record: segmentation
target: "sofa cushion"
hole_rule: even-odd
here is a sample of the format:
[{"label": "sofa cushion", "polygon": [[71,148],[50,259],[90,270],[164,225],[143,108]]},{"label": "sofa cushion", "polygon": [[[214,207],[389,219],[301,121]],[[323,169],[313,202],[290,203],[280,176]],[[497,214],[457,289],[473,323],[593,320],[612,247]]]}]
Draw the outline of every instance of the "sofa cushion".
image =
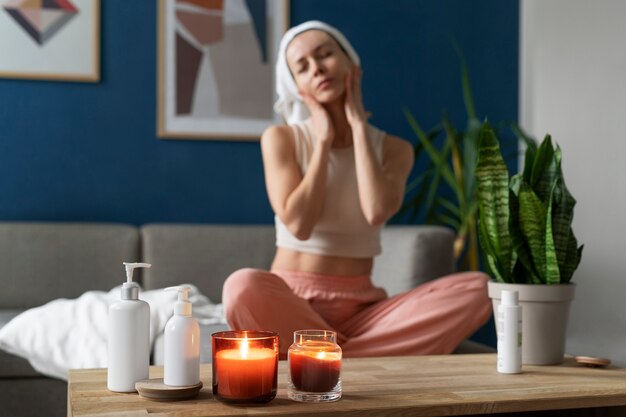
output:
[{"label": "sofa cushion", "polygon": [[2,222],[0,226],[0,276],[3,287],[0,293],[0,307],[5,308],[28,308],[40,305],[57,298],[74,298],[89,290],[108,290],[124,281],[125,277],[122,261],[137,261],[139,254],[139,232],[134,226],[118,224],[10,222]]},{"label": "sofa cushion", "polygon": [[186,225],[164,224],[151,224],[141,227],[143,261],[153,263],[152,268],[143,271],[143,284],[146,289],[161,288],[187,282],[192,283],[213,302],[220,302],[223,282],[232,272],[245,267],[269,269],[275,249],[275,240],[274,227],[269,225],[212,225],[192,224]]},{"label": "sofa cushion", "polygon": [[390,296],[412,289],[425,282],[454,272],[455,268],[453,254],[454,234],[452,230],[441,226],[411,225],[389,225],[384,228],[381,235],[383,252],[375,259],[372,278],[375,285],[385,288]]},{"label": "sofa cushion", "polygon": [[[246,267],[266,269],[270,267],[275,250],[275,233],[273,225],[252,225],[152,224],[141,227],[143,260],[153,263],[153,268],[142,271],[145,289],[159,288],[186,282],[192,283],[214,302],[220,302],[222,283],[235,270]],[[454,272],[453,248],[454,234],[450,229],[440,226],[408,225],[390,225],[382,229],[382,254],[376,258],[373,273],[373,283],[384,288],[392,295],[411,289],[424,282]]]}]

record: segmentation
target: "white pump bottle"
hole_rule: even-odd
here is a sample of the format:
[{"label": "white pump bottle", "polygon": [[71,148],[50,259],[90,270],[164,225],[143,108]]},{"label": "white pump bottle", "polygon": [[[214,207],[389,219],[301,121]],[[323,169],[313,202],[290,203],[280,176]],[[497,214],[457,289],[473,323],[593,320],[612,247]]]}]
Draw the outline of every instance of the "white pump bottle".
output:
[{"label": "white pump bottle", "polygon": [[165,328],[164,359],[164,384],[171,386],[191,386],[199,383],[200,353],[200,329],[198,323],[192,316],[192,305],[188,297],[191,288],[187,286],[167,287],[164,291],[178,291],[178,298],[174,308],[174,314],[168,321]]},{"label": "white pump bottle", "polygon": [[109,306],[108,359],[107,389],[117,392],[136,392],[135,383],[141,380],[148,379],[149,375],[150,340],[150,308],[148,303],[138,299],[139,287],[132,279],[134,269],[140,267],[148,267],[152,265],[145,263],[130,263],[124,262],[127,280],[121,287],[121,299]]},{"label": "white pump bottle", "polygon": [[522,308],[519,304],[517,291],[501,290],[501,302],[497,310],[498,329],[497,338],[497,372],[507,374],[515,374],[521,372],[522,358]]}]

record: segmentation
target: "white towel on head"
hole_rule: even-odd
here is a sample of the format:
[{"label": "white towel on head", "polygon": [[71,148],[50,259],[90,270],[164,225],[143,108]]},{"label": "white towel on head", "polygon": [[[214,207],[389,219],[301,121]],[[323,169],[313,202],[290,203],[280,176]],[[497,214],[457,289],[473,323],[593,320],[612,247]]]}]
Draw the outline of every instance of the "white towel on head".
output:
[{"label": "white towel on head", "polygon": [[288,30],[281,40],[276,65],[276,87],[278,99],[274,105],[274,111],[282,115],[285,121],[289,124],[300,122],[308,118],[310,114],[305,104],[302,100],[298,93],[298,89],[287,64],[286,55],[287,48],[291,41],[299,34],[306,31],[315,29],[324,31],[331,35],[339,44],[356,65],[360,65],[360,59],[353,47],[344,35],[337,29],[327,24],[320,21],[307,21]]}]

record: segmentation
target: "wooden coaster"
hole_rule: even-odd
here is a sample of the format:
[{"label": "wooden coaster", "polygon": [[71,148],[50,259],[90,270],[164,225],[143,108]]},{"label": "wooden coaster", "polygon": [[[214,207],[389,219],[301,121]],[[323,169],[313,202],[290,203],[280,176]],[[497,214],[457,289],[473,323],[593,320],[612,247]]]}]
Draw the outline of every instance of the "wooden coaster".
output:
[{"label": "wooden coaster", "polygon": [[141,397],[153,400],[162,401],[173,401],[187,399],[197,396],[203,385],[201,381],[197,385],[185,386],[173,386],[165,385],[162,378],[154,379],[143,380],[136,383],[135,387]]},{"label": "wooden coaster", "polygon": [[604,367],[610,365],[611,361],[609,359],[596,357],[584,356],[576,356],[575,359],[576,362],[582,365],[593,367]]}]

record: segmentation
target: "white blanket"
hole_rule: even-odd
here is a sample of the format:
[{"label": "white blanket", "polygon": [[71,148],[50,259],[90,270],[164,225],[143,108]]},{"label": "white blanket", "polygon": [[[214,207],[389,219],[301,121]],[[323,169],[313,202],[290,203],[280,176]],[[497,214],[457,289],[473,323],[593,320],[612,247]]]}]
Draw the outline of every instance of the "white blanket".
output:
[{"label": "white blanket", "polygon": [[[107,292],[91,291],[85,293],[76,299],[56,299],[42,306],[30,309],[17,316],[0,329],[0,347],[13,354],[26,358],[36,370],[43,374],[66,380],[68,368],[99,368],[107,366],[108,306],[120,298],[120,286]],[[150,339],[151,345],[159,334],[163,332],[167,321],[172,315],[177,293],[160,290],[140,291],[139,298],[150,304]],[[192,287],[188,297],[193,304],[193,314],[201,324],[221,324],[225,323],[221,304],[213,304],[192,285],[184,284]]]}]

